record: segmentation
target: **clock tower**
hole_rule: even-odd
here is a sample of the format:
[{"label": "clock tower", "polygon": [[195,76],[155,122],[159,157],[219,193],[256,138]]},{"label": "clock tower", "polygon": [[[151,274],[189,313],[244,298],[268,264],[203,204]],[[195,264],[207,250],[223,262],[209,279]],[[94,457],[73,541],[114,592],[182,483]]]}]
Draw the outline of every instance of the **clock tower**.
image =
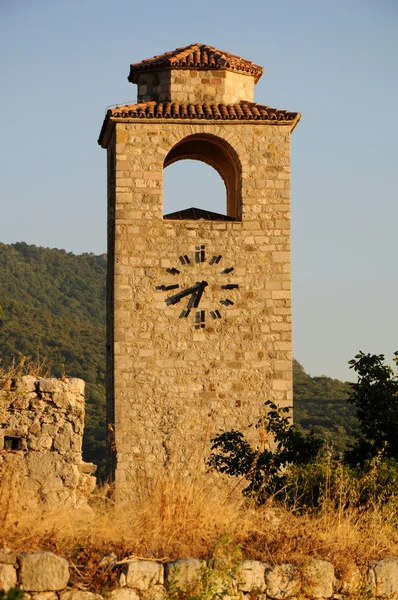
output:
[{"label": "clock tower", "polygon": [[[299,113],[276,109],[254,102],[254,85],[264,72],[262,66],[207,45],[193,44],[131,65],[128,80],[138,85],[138,103],[108,109],[98,141],[107,150],[108,174],[107,397],[107,415],[111,438],[109,449],[117,493],[128,493],[136,483],[137,469],[149,474],[159,465],[176,465],[183,473],[198,468],[198,460],[208,452],[210,438],[219,432],[234,428],[243,431],[263,413],[264,402],[269,399],[284,407],[292,404],[291,308],[290,269],[290,135],[300,118]],[[216,169],[225,183],[227,200],[226,214],[219,214],[191,206],[188,197],[186,210],[163,214],[163,170],[180,159],[201,160]]]}]

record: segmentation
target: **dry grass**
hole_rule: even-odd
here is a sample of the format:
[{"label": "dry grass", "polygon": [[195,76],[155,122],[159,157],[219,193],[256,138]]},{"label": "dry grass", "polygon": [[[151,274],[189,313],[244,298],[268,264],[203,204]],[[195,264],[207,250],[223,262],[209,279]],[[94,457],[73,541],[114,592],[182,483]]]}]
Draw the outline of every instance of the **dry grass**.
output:
[{"label": "dry grass", "polygon": [[[23,510],[12,497],[13,489],[12,482],[4,480],[0,490],[0,544],[19,550],[47,549],[64,555],[73,563],[76,581],[84,588],[84,577],[89,577],[91,588],[104,586],[98,564],[103,555],[113,551],[119,560],[129,556],[166,560],[181,557],[211,557],[222,539],[231,548],[241,548],[243,557],[274,563],[291,561],[299,565],[311,556],[331,560],[342,573],[351,563],[362,564],[386,556],[398,556],[398,533],[387,507],[374,506],[362,511],[356,510],[331,509],[327,504],[315,515],[287,510],[273,501],[260,508],[244,499],[239,488],[222,479],[212,480],[201,476],[189,481],[177,475],[164,472],[152,481],[152,485],[138,486],[136,496],[128,503],[115,504],[107,496],[104,489],[98,489],[92,500],[92,511],[49,511],[34,514]],[[93,584],[93,572],[99,585]]]}]

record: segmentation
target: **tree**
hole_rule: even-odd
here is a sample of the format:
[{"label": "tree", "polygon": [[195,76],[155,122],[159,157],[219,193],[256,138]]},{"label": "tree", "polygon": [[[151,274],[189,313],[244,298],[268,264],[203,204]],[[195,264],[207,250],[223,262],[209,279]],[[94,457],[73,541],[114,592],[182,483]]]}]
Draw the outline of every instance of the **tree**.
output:
[{"label": "tree", "polygon": [[[398,377],[389,366],[384,364],[384,355],[373,355],[360,352],[349,363],[351,368],[358,373],[358,383],[351,383],[351,393],[347,401],[355,406],[356,414],[359,424],[359,430],[355,435],[356,441],[346,453],[345,457],[348,462],[355,465],[361,465],[381,452],[387,457],[398,460]],[[398,352],[395,352],[394,362],[398,362]]]},{"label": "tree", "polygon": [[290,409],[286,407],[279,407],[270,401],[265,401],[266,413],[253,427],[263,431],[265,440],[271,439],[273,448],[253,448],[241,432],[234,430],[217,435],[212,441],[212,453],[209,460],[209,466],[222,473],[248,479],[248,484],[244,491],[246,495],[255,497],[258,503],[262,504],[267,497],[282,490],[286,482],[286,467],[291,464],[302,465],[311,462],[317,455],[323,445],[323,440],[314,437],[312,433],[304,435],[295,429],[288,416]]}]

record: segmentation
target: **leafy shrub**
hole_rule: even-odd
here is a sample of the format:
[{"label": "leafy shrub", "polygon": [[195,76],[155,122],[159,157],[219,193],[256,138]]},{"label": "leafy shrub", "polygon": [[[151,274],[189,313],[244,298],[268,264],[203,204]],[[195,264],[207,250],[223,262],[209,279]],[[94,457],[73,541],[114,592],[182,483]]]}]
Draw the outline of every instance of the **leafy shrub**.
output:
[{"label": "leafy shrub", "polygon": [[279,493],[286,485],[287,470],[288,465],[293,464],[300,465],[307,464],[316,457],[323,445],[323,441],[315,438],[313,434],[305,435],[297,431],[291,423],[287,415],[291,410],[286,407],[279,407],[271,401],[266,401],[267,412],[253,427],[263,430],[267,437],[272,437],[274,444],[274,448],[265,448],[261,449],[253,448],[241,432],[234,430],[220,434],[213,438],[211,447],[212,453],[208,462],[210,467],[222,473],[246,478],[249,482],[244,491],[246,495],[254,497],[261,504],[269,496]]},{"label": "leafy shrub", "polygon": [[[398,459],[398,377],[389,366],[384,364],[384,355],[372,355],[359,352],[353,360],[349,361],[350,367],[358,373],[358,382],[350,384],[351,388],[351,393],[347,401],[355,406],[356,414],[359,424],[359,432],[355,433],[356,440],[345,454],[346,461],[354,465],[362,465],[382,452],[385,457]],[[396,352],[394,361],[398,361],[398,352]]]}]

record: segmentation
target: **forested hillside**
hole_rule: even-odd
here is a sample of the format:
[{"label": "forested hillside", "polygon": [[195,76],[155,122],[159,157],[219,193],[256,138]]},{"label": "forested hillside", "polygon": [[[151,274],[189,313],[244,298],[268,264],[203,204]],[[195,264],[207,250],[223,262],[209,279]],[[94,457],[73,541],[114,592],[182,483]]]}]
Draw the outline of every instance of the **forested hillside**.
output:
[{"label": "forested hillside", "polygon": [[[60,250],[43,248],[23,243],[8,245],[0,244],[0,365],[6,368],[21,356],[46,359],[54,376],[80,377],[86,381],[86,423],[84,443],[84,458],[101,466],[100,475],[104,474],[103,461],[106,434],[105,413],[105,298],[106,256],[89,254],[77,255]],[[294,366],[295,423],[305,431],[314,428],[317,433],[325,435],[334,443],[337,450],[343,450],[355,425],[352,406],[347,405],[345,399],[350,385],[325,377],[310,377],[296,360]]]},{"label": "forested hillside", "polygon": [[312,377],[305,372],[301,364],[294,360],[293,365],[294,405],[294,420],[299,430],[307,432],[313,430],[319,435],[328,440],[336,452],[341,452],[346,449],[350,439],[357,426],[357,421],[354,415],[355,410],[353,404],[348,404],[346,400],[350,390],[350,384],[324,376]]},{"label": "forested hillside", "polygon": [[85,254],[77,256],[62,250],[42,248],[24,243],[10,245],[0,244],[0,365],[6,368],[21,356],[45,359],[50,366],[52,376],[61,376],[63,372],[70,377],[80,377],[86,381],[86,421],[84,447],[85,459],[98,464],[104,454],[106,430],[105,423],[105,301],[106,255]]}]

